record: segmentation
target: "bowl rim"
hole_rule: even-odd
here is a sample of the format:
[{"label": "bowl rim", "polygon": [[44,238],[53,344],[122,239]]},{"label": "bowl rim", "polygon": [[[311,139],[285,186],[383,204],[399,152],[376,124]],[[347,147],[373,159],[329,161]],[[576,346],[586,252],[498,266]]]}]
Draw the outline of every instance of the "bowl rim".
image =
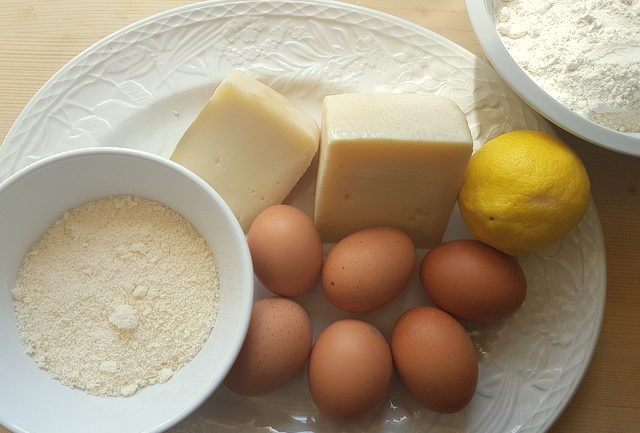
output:
[{"label": "bowl rim", "polygon": [[540,87],[516,62],[504,46],[496,30],[493,18],[493,10],[488,6],[493,4],[493,0],[465,0],[469,18],[475,34],[484,52],[496,71],[515,93],[535,110],[547,119],[563,129],[591,143],[613,151],[633,156],[640,157],[640,132],[624,133],[598,124],[574,112],[553,98]]},{"label": "bowl rim", "polygon": [[[244,343],[249,326],[255,293],[255,289],[253,267],[249,249],[244,232],[229,206],[214,188],[194,173],[185,167],[173,161],[142,150],[108,146],[98,146],[73,149],[60,152],[44,157],[26,166],[12,174],[0,183],[0,197],[8,189],[25,177],[60,161],[89,156],[118,156],[133,157],[166,167],[177,172],[187,178],[206,193],[217,205],[231,224],[234,243],[237,243],[242,264],[241,271],[246,303],[243,309],[247,314],[236,316],[235,325],[239,331],[240,338],[228,345],[230,355],[223,360],[221,371],[228,372],[231,368]],[[209,385],[191,400],[186,402],[179,414],[163,420],[145,430],[144,433],[156,433],[164,431],[187,417],[207,400],[222,384],[226,373],[209,381]],[[0,424],[13,432],[30,433],[17,426],[8,418],[0,412]]]}]

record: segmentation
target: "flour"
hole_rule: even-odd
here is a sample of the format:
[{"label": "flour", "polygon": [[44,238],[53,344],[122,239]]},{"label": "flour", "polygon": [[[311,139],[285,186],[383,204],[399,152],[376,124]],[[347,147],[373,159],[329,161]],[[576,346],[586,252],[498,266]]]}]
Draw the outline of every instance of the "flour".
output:
[{"label": "flour", "polygon": [[27,351],[41,367],[63,383],[97,395],[129,396],[145,385],[165,382],[196,355],[208,337],[216,318],[219,299],[218,277],[212,253],[204,239],[188,221],[162,204],[130,196],[120,196],[89,203],[64,214],[29,251],[22,263],[13,293],[20,334]]},{"label": "flour", "polygon": [[531,77],[547,93],[577,113],[607,127],[622,131],[640,131],[640,0],[494,0],[494,16],[498,32],[505,46],[514,59]]}]

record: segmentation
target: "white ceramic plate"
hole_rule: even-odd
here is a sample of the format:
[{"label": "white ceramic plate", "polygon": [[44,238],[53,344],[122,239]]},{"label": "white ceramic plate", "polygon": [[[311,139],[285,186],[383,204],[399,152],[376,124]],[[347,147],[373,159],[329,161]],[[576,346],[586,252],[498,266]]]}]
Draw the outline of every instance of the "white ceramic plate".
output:
[{"label": "white ceramic plate", "polygon": [[506,83],[536,110],[558,126],[592,143],[611,150],[635,156],[640,156],[640,132],[634,132],[624,133],[598,124],[576,113],[553,98],[537,85],[534,81],[515,61],[504,46],[495,28],[493,9],[494,0],[465,0],[471,22],[477,37],[484,51],[491,62]]},{"label": "white ceramic plate", "polygon": [[[295,1],[228,1],[199,3],[157,15],[130,26],[98,42],[63,68],[39,91],[20,116],[0,149],[0,180],[40,157],[71,148],[114,145],[145,150],[168,158],[178,140],[217,85],[232,69],[240,69],[278,89],[319,120],[321,99],[325,94],[354,91],[439,93],[455,100],[467,115],[476,147],[501,132],[521,128],[548,130],[546,122],[518,98],[491,68],[462,48],[418,26],[387,15],[341,3],[299,0]],[[338,425],[317,413],[308,394],[303,374],[286,387],[264,397],[246,398],[235,396],[222,387],[190,417],[171,430],[175,432],[353,432],[543,432],[551,425],[575,392],[593,353],[602,320],[606,282],[603,240],[596,209],[591,205],[582,223],[562,242],[538,254],[521,260],[530,286],[524,306],[504,323],[469,329],[482,355],[478,388],[473,401],[463,412],[442,416],[425,410],[409,397],[395,378],[387,407],[375,417]],[[409,306],[428,303],[415,277],[407,291],[390,305],[377,312],[360,315],[388,335],[396,318]],[[331,321],[347,316],[328,304],[319,288],[298,299],[312,316],[315,335]],[[308,173],[288,200],[309,212],[313,188],[313,172]],[[457,212],[452,217],[446,239],[468,237],[468,233]],[[258,297],[267,293],[258,286]]]}]

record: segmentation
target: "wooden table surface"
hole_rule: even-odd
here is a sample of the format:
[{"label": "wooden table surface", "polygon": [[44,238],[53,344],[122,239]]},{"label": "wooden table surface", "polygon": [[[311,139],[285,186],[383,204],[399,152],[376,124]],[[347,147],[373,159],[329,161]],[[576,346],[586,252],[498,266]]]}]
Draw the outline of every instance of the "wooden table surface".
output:
[{"label": "wooden table surface", "polygon": [[[640,159],[615,153],[589,144],[565,132],[557,131],[574,148],[586,164],[592,183],[592,191],[600,216],[606,243],[608,282],[605,315],[601,336],[592,362],[581,385],[572,401],[550,431],[554,433],[625,433],[640,432]],[[3,139],[23,107],[51,75],[80,52],[103,37],[124,26],[149,15],[192,2],[187,0],[3,0],[0,20],[0,138]],[[471,29],[463,0],[350,0],[354,4],[379,10],[411,21],[438,33],[455,42],[482,58],[486,59]],[[0,426],[0,433],[8,432]]]}]

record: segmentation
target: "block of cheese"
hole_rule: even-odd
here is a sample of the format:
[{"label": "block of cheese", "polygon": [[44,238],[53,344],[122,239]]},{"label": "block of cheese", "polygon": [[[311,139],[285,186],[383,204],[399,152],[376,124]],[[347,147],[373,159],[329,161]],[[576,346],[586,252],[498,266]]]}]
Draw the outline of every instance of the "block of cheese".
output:
[{"label": "block of cheese", "polygon": [[319,127],[310,116],[295,106],[282,95],[266,85],[235,70],[216,89],[213,95],[183,136],[172,154],[171,159],[188,168],[206,181],[218,192],[231,208],[246,232],[255,217],[263,210],[282,201],[307,169],[318,148],[319,140]]},{"label": "block of cheese", "polygon": [[384,225],[393,226],[407,232],[419,248],[428,248],[440,243],[456,200],[472,150],[472,137],[464,114],[454,102],[447,98],[434,95],[400,94],[343,94],[325,96],[323,106],[319,166],[315,199],[315,221],[324,241],[335,241],[362,228]]}]

